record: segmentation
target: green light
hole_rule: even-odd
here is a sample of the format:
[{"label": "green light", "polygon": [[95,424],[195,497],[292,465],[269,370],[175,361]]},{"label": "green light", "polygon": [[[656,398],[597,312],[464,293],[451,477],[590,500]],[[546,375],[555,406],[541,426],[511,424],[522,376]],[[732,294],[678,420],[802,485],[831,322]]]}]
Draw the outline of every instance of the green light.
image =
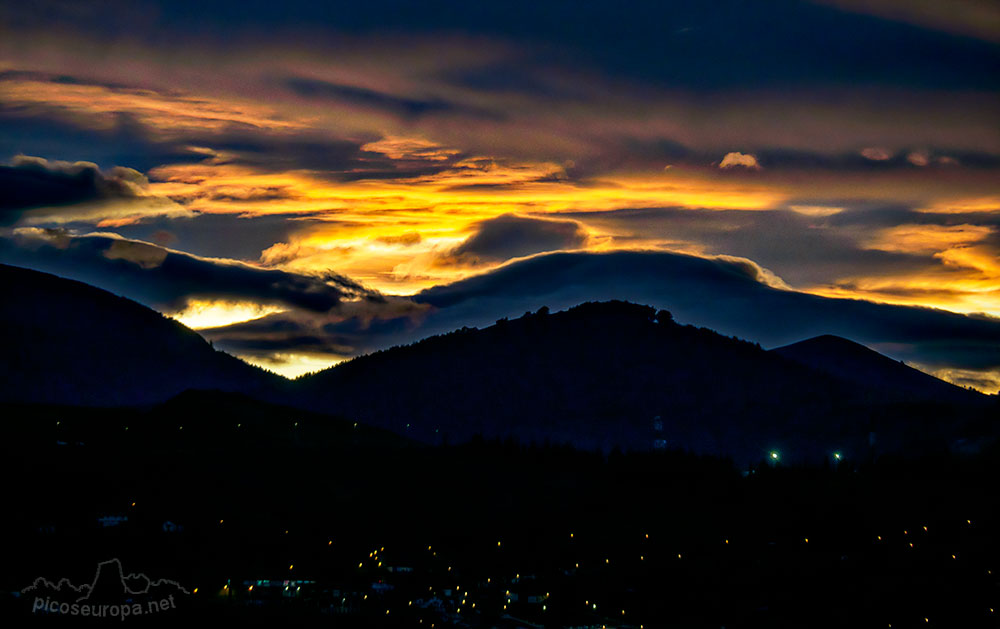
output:
[{"label": "green light", "polygon": [[841,453],[837,452],[836,452],[834,453],[833,454],[833,458],[838,461],[839,461],[843,458],[842,457]]},{"label": "green light", "polygon": [[776,461],[779,459],[779,453],[775,451],[771,451],[769,455],[771,460]]}]

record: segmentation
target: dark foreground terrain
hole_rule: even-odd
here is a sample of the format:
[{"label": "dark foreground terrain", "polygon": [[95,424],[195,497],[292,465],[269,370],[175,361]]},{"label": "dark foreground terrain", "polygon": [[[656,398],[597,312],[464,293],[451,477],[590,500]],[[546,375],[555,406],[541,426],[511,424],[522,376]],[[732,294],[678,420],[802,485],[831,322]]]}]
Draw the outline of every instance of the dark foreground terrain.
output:
[{"label": "dark foreground terrain", "polygon": [[[826,464],[800,468],[774,460],[738,468],[728,461],[671,451],[598,454],[561,447],[475,439],[459,446],[425,446],[355,422],[270,406],[234,394],[188,393],[166,404],[141,410],[5,406],[2,617],[31,625],[69,626],[85,620],[36,607],[91,595],[57,583],[65,577],[76,588],[94,581],[98,564],[117,558],[124,579],[113,563],[104,563],[89,600],[138,606],[124,624],[176,626],[190,618],[242,626],[418,627],[991,627],[1000,604],[1000,567],[997,450],[910,459],[830,457]],[[150,598],[170,602],[149,611]],[[107,626],[108,617],[88,621]]]},{"label": "dark foreground terrain", "polygon": [[78,282],[0,264],[0,278],[19,299],[0,305],[0,416],[3,495],[0,626],[161,625],[380,627],[995,627],[1000,602],[999,398],[955,387],[841,337],[821,336],[768,352],[759,345],[675,322],[669,312],[626,302],[587,303],[556,314],[543,309],[478,330],[466,328],[353,360],[292,382],[251,367],[148,308]]}]

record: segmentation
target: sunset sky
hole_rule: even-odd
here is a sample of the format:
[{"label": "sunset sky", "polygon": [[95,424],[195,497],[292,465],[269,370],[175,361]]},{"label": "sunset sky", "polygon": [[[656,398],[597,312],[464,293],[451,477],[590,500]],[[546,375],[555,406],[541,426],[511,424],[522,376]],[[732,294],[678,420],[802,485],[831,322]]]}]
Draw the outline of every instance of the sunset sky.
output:
[{"label": "sunset sky", "polygon": [[535,309],[615,297],[671,308],[678,319],[773,346],[827,332],[840,334],[962,385],[993,393],[1000,388],[1000,5],[990,0],[699,2],[256,2],[40,2],[0,4],[0,261],[87,281],[173,316],[244,359],[292,377],[367,351]]}]

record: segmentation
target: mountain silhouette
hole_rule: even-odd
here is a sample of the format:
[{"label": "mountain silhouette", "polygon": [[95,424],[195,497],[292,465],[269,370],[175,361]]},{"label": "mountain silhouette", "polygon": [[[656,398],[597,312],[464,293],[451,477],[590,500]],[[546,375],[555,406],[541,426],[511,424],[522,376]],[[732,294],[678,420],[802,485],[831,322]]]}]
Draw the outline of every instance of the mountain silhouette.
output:
[{"label": "mountain silhouette", "polygon": [[[945,383],[843,338],[820,337],[768,352],[750,342],[675,322],[669,312],[622,301],[590,302],[552,315],[546,308],[481,329],[467,328],[357,358],[291,383],[216,350],[194,331],[137,303],[81,283],[30,270],[0,265],[0,280],[14,298],[0,304],[6,361],[0,366],[0,403],[117,407],[168,404],[152,412],[148,420],[171,428],[177,416],[191,418],[186,435],[200,425],[210,434],[229,435],[233,416],[248,419],[241,433],[251,439],[251,426],[270,426],[264,417],[290,417],[287,407],[317,413],[306,425],[337,424],[336,434],[348,435],[356,422],[428,444],[464,442],[476,436],[570,445],[588,449],[677,449],[758,461],[775,449],[784,453],[783,460],[812,459],[837,451],[856,458],[872,455],[873,435],[879,452],[917,452],[945,448],[959,440],[993,436],[988,397]],[[308,436],[294,439],[344,440],[327,431]]]},{"label": "mountain silhouette", "polygon": [[983,395],[955,386],[883,355],[859,343],[833,335],[823,335],[771,350],[776,354],[847,382],[855,386],[870,389],[873,396],[884,401],[924,401],[968,403],[981,402]]},{"label": "mountain silhouette", "polygon": [[[970,393],[928,376],[943,393],[937,403],[918,407],[906,402],[910,378],[845,378],[797,361],[798,352],[768,352],[749,342],[723,336],[706,329],[676,324],[668,312],[625,302],[587,303],[553,315],[544,309],[479,330],[468,328],[348,361],[298,381],[299,400],[427,442],[464,441],[476,435],[525,441],[565,443],[590,449],[667,447],[754,460],[780,449],[792,458],[812,458],[836,451],[867,457],[872,431],[878,434],[879,448],[897,450],[933,448],[956,438],[987,396]],[[864,350],[896,366],[892,360]]]},{"label": "mountain silhouette", "polygon": [[19,267],[0,265],[0,283],[8,297],[0,302],[0,332],[5,358],[0,365],[0,402],[117,406],[159,403],[191,388],[253,393],[278,385],[281,379],[215,349],[199,335],[175,321],[137,303],[83,283]]}]

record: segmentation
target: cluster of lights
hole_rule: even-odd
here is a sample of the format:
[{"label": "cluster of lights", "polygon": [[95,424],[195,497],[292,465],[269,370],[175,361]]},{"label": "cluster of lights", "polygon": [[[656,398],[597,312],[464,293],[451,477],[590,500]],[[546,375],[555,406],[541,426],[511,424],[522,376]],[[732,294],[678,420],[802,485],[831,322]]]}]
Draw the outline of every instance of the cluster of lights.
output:
[{"label": "cluster of lights", "polygon": [[[462,590],[461,586],[456,586],[455,591],[456,609],[455,613],[459,615],[464,607],[473,610],[477,608],[477,603],[469,600],[470,592]],[[376,562],[378,567],[383,566],[378,553],[385,551],[384,546],[369,553],[369,558]],[[514,596],[510,590],[505,590],[503,609],[507,610],[514,601]],[[597,612],[597,603],[588,599],[584,602],[586,607],[592,611]],[[546,593],[540,608],[544,613],[548,610],[549,593]],[[771,460],[778,460],[780,455],[776,452],[769,452]],[[437,553],[433,551],[433,545],[428,545],[426,549],[436,557]],[[511,581],[516,584],[521,578],[518,572]],[[921,525],[921,530],[925,533],[929,533],[929,526]],[[910,536],[910,529],[903,529],[903,536]],[[950,554],[951,560],[958,560],[957,553]],[[223,586],[223,592],[229,592],[229,583]],[[502,540],[497,540],[497,548],[503,548]],[[834,458],[839,461],[841,457],[839,452],[834,454]],[[605,565],[610,565],[610,557],[605,557]],[[250,584],[246,591],[252,592],[255,587]],[[908,548],[915,548],[914,542],[908,542]],[[803,541],[808,545],[810,538],[804,536]],[[972,526],[972,519],[967,519],[965,524]],[[644,540],[650,539],[649,533],[644,533]],[[881,543],[883,536],[877,535],[876,540]],[[677,553],[677,559],[683,559],[683,553]],[[486,577],[486,583],[492,583],[492,577]],[[569,532],[570,539],[575,539],[575,533]],[[723,544],[729,545],[730,539],[724,539]],[[638,560],[645,561],[645,555],[640,555]],[[332,546],[333,540],[327,540],[327,546]],[[288,570],[294,570],[294,564],[289,564]],[[363,568],[364,561],[358,563],[358,568]],[[621,615],[626,616],[626,609],[621,609]],[[368,600],[368,593],[364,595],[362,600]],[[412,607],[414,601],[410,600],[407,605]],[[448,566],[447,571],[452,572],[452,566]],[[433,587],[428,587],[429,591],[433,593]],[[389,616],[390,610],[386,609],[385,613]],[[993,571],[987,570],[987,574],[991,575]],[[197,593],[199,588],[194,588],[193,592]],[[994,612],[994,608],[989,608],[990,613]],[[131,506],[135,507],[136,503],[132,501]],[[223,524],[224,520],[220,519],[219,524]],[[579,562],[574,565],[579,568]],[[296,586],[296,591],[302,589]],[[285,530],[286,536],[290,532]],[[423,625],[423,618],[419,621]],[[930,621],[925,618],[925,623]],[[286,585],[285,590],[290,589]]]}]

